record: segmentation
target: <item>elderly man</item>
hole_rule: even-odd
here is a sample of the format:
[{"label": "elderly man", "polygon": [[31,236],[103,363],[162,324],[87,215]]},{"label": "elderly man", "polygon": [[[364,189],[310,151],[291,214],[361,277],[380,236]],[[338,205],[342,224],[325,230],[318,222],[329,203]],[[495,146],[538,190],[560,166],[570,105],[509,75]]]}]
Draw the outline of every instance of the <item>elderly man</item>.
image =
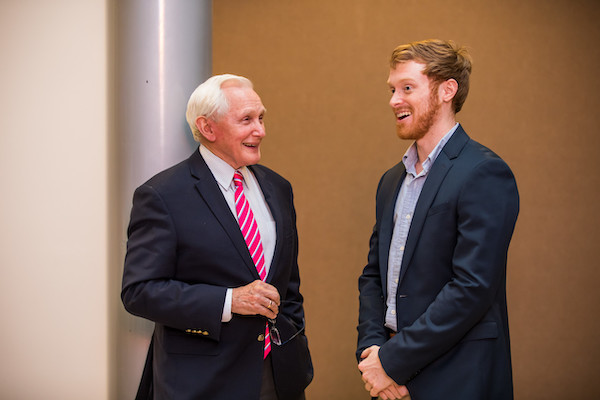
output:
[{"label": "elderly man", "polygon": [[123,278],[122,301],[129,312],[155,322],[153,341],[138,398],[193,400],[267,399],[290,400],[302,399],[313,374],[304,328],[303,298],[300,293],[296,222],[291,184],[268,168],[259,165],[261,142],[265,135],[264,117],[265,108],[248,78],[231,75],[216,75],[200,85],[190,97],[186,115],[194,137],[201,145],[188,159],[158,174],[139,187],[134,193]]}]

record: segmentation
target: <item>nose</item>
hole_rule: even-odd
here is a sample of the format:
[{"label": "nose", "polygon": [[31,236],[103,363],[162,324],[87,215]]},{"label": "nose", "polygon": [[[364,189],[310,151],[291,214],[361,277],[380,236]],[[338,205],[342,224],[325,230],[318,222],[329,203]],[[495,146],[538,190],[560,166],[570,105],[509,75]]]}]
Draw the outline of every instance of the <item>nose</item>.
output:
[{"label": "nose", "polygon": [[265,136],[266,134],[265,126],[263,121],[262,120],[258,120],[255,125],[255,129],[253,131],[253,135],[261,138]]},{"label": "nose", "polygon": [[403,103],[403,99],[399,91],[395,91],[392,95],[390,99],[389,103],[392,108],[395,108]]}]

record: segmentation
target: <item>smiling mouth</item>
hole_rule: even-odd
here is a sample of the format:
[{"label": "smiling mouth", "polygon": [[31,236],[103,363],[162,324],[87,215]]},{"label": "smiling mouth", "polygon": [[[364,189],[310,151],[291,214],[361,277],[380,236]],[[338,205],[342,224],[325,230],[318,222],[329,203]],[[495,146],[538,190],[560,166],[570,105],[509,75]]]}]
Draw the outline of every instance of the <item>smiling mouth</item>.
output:
[{"label": "smiling mouth", "polygon": [[243,143],[243,144],[245,147],[256,148],[260,145],[259,144]]},{"label": "smiling mouth", "polygon": [[411,113],[407,111],[405,112],[401,112],[396,114],[396,116],[398,120],[402,120],[412,115],[411,114]]}]

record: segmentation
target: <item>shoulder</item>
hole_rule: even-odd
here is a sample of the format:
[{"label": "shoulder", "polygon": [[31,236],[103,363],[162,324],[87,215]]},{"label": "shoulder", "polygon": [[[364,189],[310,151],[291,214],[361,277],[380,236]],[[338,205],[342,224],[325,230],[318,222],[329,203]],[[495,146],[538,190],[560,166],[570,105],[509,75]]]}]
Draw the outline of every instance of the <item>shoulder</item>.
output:
[{"label": "shoulder", "polygon": [[505,161],[497,154],[488,147],[473,139],[459,126],[459,127],[453,136],[443,149],[442,151],[450,160],[454,160],[454,167],[460,170],[464,169],[469,170],[481,165],[488,164],[495,165],[502,169],[510,169]]},{"label": "shoulder", "polygon": [[483,194],[487,196],[493,195],[499,198],[504,198],[504,196],[513,196],[518,199],[518,193],[516,180],[513,172],[509,166],[501,157],[488,147],[472,139],[469,139],[460,154],[455,160],[448,176],[448,184],[463,195],[476,195]]},{"label": "shoulder", "polygon": [[459,157],[457,165],[465,164],[465,167],[470,167],[471,169],[486,168],[498,169],[508,171],[512,176],[512,171],[506,162],[501,157],[488,147],[472,139],[470,139],[464,149],[463,154]]},{"label": "shoulder", "polygon": [[144,187],[153,189],[158,192],[170,192],[182,187],[182,186],[195,181],[191,172],[194,163],[198,163],[193,154],[192,156],[157,173],[141,185],[138,189]]}]

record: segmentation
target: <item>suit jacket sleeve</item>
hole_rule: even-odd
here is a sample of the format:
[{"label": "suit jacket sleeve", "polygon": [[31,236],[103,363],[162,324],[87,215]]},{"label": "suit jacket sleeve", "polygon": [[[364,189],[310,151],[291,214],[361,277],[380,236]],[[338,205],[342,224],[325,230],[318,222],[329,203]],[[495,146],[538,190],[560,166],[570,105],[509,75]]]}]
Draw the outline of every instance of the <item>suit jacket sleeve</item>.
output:
[{"label": "suit jacket sleeve", "polygon": [[227,288],[199,283],[192,284],[176,279],[177,259],[176,231],[168,209],[158,192],[151,185],[144,185],[135,190],[128,234],[129,238],[123,278],[122,300],[127,310],[133,314],[178,329],[200,329],[213,339],[219,339],[223,306]]}]

